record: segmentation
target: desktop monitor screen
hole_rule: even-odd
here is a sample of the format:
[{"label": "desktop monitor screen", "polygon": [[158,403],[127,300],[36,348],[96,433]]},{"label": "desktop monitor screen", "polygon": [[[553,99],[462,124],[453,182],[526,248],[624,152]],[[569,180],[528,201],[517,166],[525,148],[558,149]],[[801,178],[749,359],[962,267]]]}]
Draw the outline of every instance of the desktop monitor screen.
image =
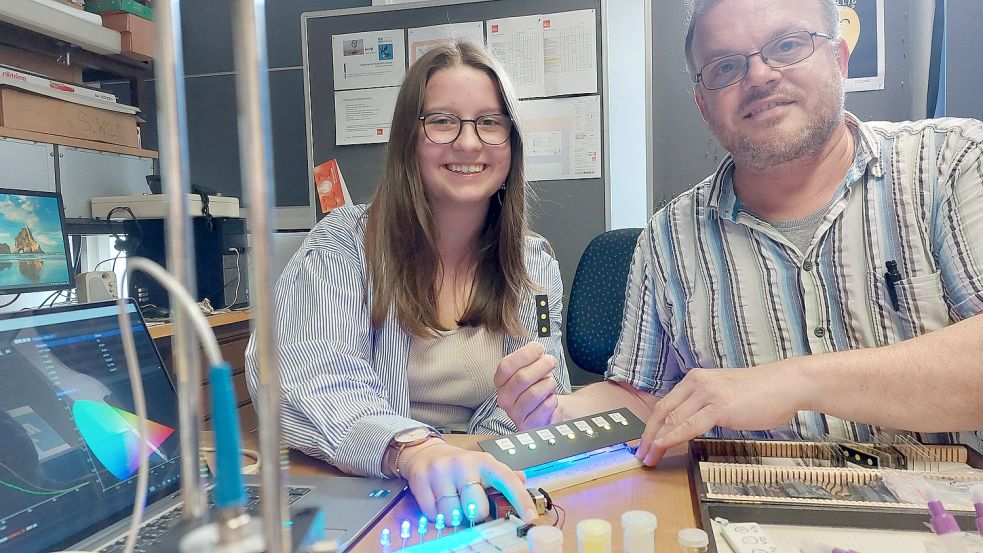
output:
[{"label": "desktop monitor screen", "polygon": [[64,213],[60,193],[4,189],[0,188],[0,294],[13,294],[69,288],[74,286],[69,250],[64,229]]}]

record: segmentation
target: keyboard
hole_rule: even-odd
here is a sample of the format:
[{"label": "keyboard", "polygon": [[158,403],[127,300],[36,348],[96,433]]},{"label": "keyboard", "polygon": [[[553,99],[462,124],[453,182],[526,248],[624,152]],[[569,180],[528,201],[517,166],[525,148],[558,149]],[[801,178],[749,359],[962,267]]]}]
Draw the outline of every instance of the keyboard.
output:
[{"label": "keyboard", "polygon": [[[181,522],[181,506],[179,503],[156,518],[147,521],[141,526],[134,549],[134,553],[144,553],[150,550],[172,529]],[[258,516],[260,512],[260,505],[259,486],[246,486],[247,504],[246,509],[249,514]],[[288,503],[290,506],[312,490],[308,487],[288,487],[287,492]],[[124,549],[126,537],[125,535],[117,540],[97,550],[97,553],[121,553]],[[215,506],[209,491],[208,502],[208,509],[213,510]]]}]

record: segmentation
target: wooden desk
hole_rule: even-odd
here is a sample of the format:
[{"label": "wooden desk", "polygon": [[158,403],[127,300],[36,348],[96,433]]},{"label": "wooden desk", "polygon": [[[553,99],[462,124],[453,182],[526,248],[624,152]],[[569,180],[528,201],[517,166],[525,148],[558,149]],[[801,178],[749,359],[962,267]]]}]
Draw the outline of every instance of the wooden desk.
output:
[{"label": "wooden desk", "polygon": [[[576,525],[581,519],[602,518],[612,523],[612,552],[622,552],[623,545],[620,515],[627,510],[646,510],[655,513],[658,519],[656,534],[656,551],[665,553],[677,550],[677,532],[683,528],[698,527],[697,518],[690,479],[688,448],[684,445],[671,450],[655,469],[637,469],[558,491],[551,495],[554,501],[567,512],[564,527],[564,551],[577,551]],[[398,536],[401,520],[412,520],[414,530],[421,511],[412,495],[407,494],[355,547],[349,550],[353,553],[379,553],[378,539],[382,528],[388,528]],[[342,474],[328,464],[291,450],[290,474],[315,476],[320,475],[329,476]],[[477,442],[486,437],[451,435],[446,437],[454,445],[477,450]],[[330,506],[323,506],[330,517]],[[546,519],[542,518],[537,521],[545,524]]]}]

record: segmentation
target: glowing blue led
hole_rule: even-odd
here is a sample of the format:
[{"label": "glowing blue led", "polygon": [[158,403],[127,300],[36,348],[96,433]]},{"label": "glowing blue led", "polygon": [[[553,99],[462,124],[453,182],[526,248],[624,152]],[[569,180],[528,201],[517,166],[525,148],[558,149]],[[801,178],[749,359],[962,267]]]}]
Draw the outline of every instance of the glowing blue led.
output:
[{"label": "glowing blue led", "polygon": [[475,503],[468,503],[467,508],[466,506],[467,512],[467,517],[472,523],[475,521],[477,514],[477,508]]},{"label": "glowing blue led", "polygon": [[451,523],[452,527],[456,528],[461,525],[462,521],[462,514],[460,509],[454,508],[451,514]]},{"label": "glowing blue led", "polygon": [[445,518],[443,514],[438,514],[436,518],[435,525],[435,527],[438,532],[444,529],[445,527]]},{"label": "glowing blue led", "polygon": [[391,531],[387,528],[383,529],[380,537],[380,545],[387,546],[391,545]]},{"label": "glowing blue led", "polygon": [[409,520],[403,520],[401,524],[400,535],[403,540],[410,538],[411,534],[411,524]]},{"label": "glowing blue led", "polygon": [[421,537],[426,534],[428,530],[428,526],[429,522],[426,516],[421,516],[419,520],[418,527],[417,529],[418,533]]}]

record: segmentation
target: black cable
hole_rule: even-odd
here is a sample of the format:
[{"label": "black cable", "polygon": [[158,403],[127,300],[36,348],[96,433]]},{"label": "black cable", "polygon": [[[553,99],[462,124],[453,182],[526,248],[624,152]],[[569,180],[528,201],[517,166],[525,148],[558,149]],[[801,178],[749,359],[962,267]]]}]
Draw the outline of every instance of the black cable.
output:
[{"label": "black cable", "polygon": [[[62,293],[62,290],[58,290],[53,293],[44,299],[38,307],[38,309],[40,309],[44,307],[46,303],[50,300],[52,300]],[[55,303],[52,301],[52,307]]]},{"label": "black cable", "polygon": [[122,251],[124,246],[124,242],[117,232],[112,231],[110,220],[116,211],[121,211],[127,213],[134,222],[137,233],[142,239],[142,229],[138,220],[130,207],[126,206],[117,206],[109,210],[106,216],[107,225],[110,229],[110,234],[116,239],[114,246],[118,251]]},{"label": "black cable", "polygon": [[20,298],[21,294],[19,293],[14,296],[14,297],[10,302],[0,305],[0,308],[4,308],[8,307],[14,303]]}]

